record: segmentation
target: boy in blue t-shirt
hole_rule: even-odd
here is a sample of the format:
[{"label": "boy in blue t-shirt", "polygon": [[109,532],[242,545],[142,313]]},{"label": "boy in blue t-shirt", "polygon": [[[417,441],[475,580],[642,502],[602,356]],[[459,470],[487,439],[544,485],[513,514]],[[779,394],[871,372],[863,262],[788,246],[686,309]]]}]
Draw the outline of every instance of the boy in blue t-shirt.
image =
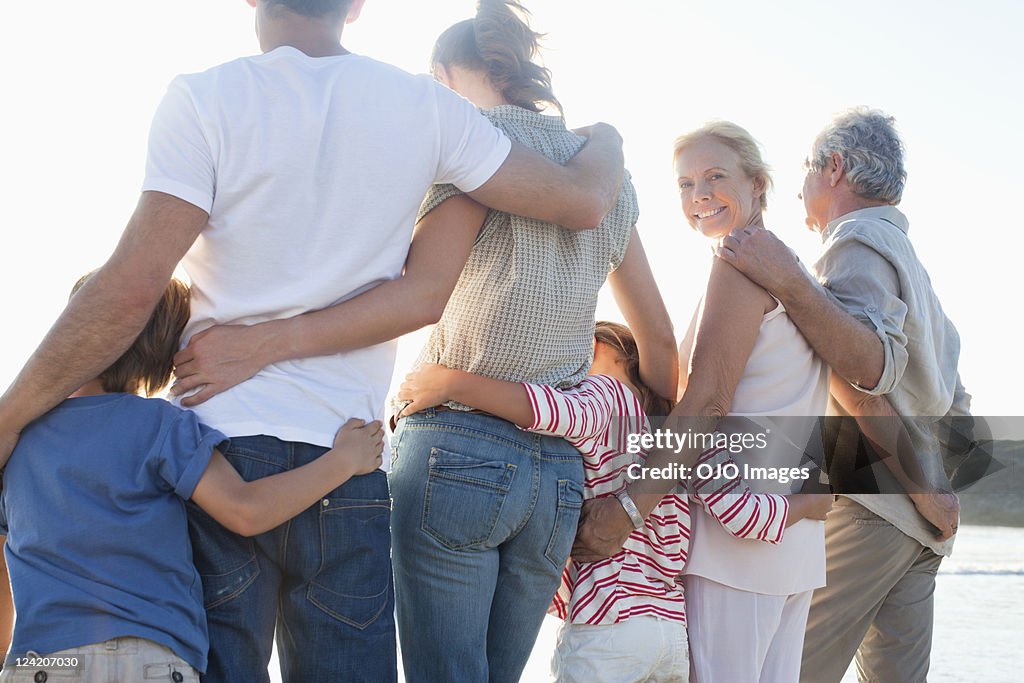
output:
[{"label": "boy in blue t-shirt", "polygon": [[351,420],[339,430],[332,449],[305,467],[246,483],[215,447],[228,439],[222,434],[199,423],[195,415],[159,399],[139,397],[159,392],[169,381],[179,337],[189,317],[189,291],[183,283],[173,279],[143,332],[120,360],[25,430],[4,472],[0,506],[0,534],[7,533],[6,555],[17,616],[12,644],[0,682],[56,679],[76,669],[82,681],[196,680],[207,664],[208,639],[200,578],[193,564],[184,502],[191,499],[226,528],[243,535],[257,535],[289,520],[353,476],[372,472],[381,465],[383,433],[380,423]]}]

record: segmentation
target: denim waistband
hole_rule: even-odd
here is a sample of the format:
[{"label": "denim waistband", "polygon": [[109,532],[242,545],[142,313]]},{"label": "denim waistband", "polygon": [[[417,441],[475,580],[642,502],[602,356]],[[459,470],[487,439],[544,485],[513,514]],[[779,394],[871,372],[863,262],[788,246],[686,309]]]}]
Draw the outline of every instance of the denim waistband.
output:
[{"label": "denim waistband", "polygon": [[545,456],[565,457],[569,455],[579,456],[579,451],[570,443],[563,438],[544,435],[527,431],[506,420],[484,413],[428,408],[399,420],[397,429],[410,431],[431,430],[462,434],[466,436],[493,441],[508,447]]}]

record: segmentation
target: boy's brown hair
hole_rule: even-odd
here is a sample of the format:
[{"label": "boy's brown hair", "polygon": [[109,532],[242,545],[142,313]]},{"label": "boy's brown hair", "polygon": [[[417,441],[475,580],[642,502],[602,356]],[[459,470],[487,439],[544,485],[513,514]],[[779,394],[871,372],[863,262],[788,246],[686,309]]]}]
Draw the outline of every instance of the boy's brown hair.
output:
[{"label": "boy's brown hair", "polygon": [[[173,357],[178,349],[180,338],[190,316],[190,292],[188,286],[179,280],[172,278],[144,329],[125,353],[99,376],[105,392],[143,394],[151,396],[162,390],[169,382],[173,372]],[[78,280],[72,291],[72,297],[93,274],[89,273]]]},{"label": "boy's brown hair", "polygon": [[674,401],[662,397],[642,381],[640,374],[640,359],[638,347],[634,336],[627,326],[617,323],[606,321],[598,321],[595,325],[595,339],[599,342],[607,345],[614,349],[625,366],[630,381],[640,392],[639,400],[646,414],[650,417],[658,416],[662,417],[668,415],[674,405]]}]

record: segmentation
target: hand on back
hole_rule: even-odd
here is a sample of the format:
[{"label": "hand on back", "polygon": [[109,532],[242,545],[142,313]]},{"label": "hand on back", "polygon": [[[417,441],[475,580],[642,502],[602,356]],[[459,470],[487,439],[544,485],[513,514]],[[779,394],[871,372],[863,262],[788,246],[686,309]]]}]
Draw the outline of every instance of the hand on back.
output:
[{"label": "hand on back", "polygon": [[415,371],[408,374],[400,387],[397,397],[400,401],[410,402],[402,411],[400,417],[412,414],[422,410],[442,404],[451,399],[449,381],[453,371],[446,367],[440,365],[427,363],[423,365]]},{"label": "hand on back", "polygon": [[381,467],[384,442],[384,431],[381,421],[366,422],[354,418],[347,421],[336,434],[333,446],[335,451],[354,467],[353,475],[362,475],[371,473]]},{"label": "hand on back", "polygon": [[759,225],[748,225],[734,230],[722,240],[716,251],[717,256],[735,267],[753,281],[777,297],[781,298],[796,278],[803,278],[804,275],[797,259],[789,247],[770,231]]},{"label": "hand on back", "polygon": [[253,376],[266,365],[258,353],[261,336],[259,326],[226,325],[212,327],[193,336],[186,347],[174,356],[176,381],[170,390],[171,395],[178,396],[197,389],[195,393],[182,399],[181,404],[186,407],[196,406]]},{"label": "hand on back", "polygon": [[934,493],[925,493],[909,494],[919,514],[927,520],[937,530],[935,534],[936,539],[940,541],[947,540],[957,533],[959,521],[960,504],[957,494],[949,492],[938,492]]}]

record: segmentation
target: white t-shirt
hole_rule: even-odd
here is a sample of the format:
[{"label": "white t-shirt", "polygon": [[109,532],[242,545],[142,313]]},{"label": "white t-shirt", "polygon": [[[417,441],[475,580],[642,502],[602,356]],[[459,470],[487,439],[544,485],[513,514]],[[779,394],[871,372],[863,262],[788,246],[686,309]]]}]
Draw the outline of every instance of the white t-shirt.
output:
[{"label": "white t-shirt", "polygon": [[[182,262],[192,282],[192,312],[182,343],[196,333],[215,324],[251,324],[332,306],[401,273],[420,201],[432,183],[451,183],[469,192],[486,182],[507,158],[511,143],[466,100],[433,81],[358,55],[312,58],[292,47],[280,47],[266,54],[239,59],[200,73],[174,79],[152,123],[144,191],[161,191],[194,204],[211,214],[209,223]],[[393,370],[396,344],[391,342],[347,353],[277,363],[195,409],[201,420],[230,436],[269,435],[285,440],[330,446],[338,427],[350,418],[380,419]]]}]

